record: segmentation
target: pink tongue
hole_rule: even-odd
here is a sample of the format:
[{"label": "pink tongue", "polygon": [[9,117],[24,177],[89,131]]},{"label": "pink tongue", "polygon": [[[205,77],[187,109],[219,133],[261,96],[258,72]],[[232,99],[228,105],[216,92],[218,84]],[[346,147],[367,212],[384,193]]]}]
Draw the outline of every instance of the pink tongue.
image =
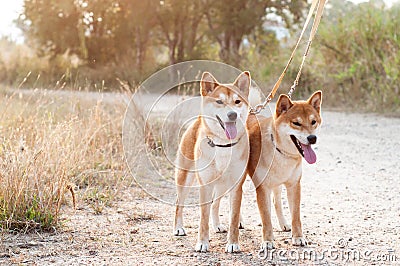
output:
[{"label": "pink tongue", "polygon": [[311,145],[306,145],[301,143],[301,144],[303,151],[305,160],[310,164],[314,164],[315,163],[317,158],[315,153],[311,147]]},{"label": "pink tongue", "polygon": [[236,122],[225,122],[225,133],[228,139],[234,139],[236,136],[237,135]]}]

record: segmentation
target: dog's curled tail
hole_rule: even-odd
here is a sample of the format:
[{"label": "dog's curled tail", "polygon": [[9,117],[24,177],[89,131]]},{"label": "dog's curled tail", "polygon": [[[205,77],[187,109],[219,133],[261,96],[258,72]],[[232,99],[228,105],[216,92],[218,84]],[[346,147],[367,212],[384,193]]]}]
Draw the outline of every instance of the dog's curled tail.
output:
[{"label": "dog's curled tail", "polygon": [[251,86],[249,91],[249,95],[248,97],[249,103],[251,107],[255,107],[257,105],[261,103],[262,95],[262,94],[259,88]]}]

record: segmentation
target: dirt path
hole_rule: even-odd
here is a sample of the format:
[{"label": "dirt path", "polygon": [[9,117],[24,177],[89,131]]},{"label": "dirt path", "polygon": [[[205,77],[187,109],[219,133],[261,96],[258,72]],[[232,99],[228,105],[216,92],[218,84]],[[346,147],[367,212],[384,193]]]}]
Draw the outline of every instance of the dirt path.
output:
[{"label": "dirt path", "polygon": [[[176,237],[172,236],[173,207],[148,197],[137,186],[126,187],[121,193],[118,200],[99,215],[95,215],[92,209],[81,202],[76,212],[66,207],[62,231],[53,234],[3,235],[0,257],[0,265],[48,265],[52,264],[73,265],[243,265],[289,264],[342,265],[350,262],[358,265],[373,264],[400,264],[400,187],[399,183],[400,171],[400,119],[372,115],[331,112],[323,112],[324,123],[321,131],[317,151],[318,161],[314,166],[304,165],[302,204],[302,219],[304,232],[311,245],[306,248],[293,248],[290,244],[290,233],[280,232],[277,221],[273,219],[277,248],[273,257],[261,258],[257,252],[261,241],[261,227],[253,189],[250,182],[246,182],[243,209],[245,229],[241,231],[240,237],[242,253],[230,255],[223,252],[227,235],[211,233],[211,251],[206,254],[195,253],[193,249],[196,240],[199,216],[198,208],[185,208],[185,221],[188,237]],[[227,203],[225,198],[222,204],[222,221],[227,222]],[[284,201],[285,211],[288,218],[288,202]]]}]

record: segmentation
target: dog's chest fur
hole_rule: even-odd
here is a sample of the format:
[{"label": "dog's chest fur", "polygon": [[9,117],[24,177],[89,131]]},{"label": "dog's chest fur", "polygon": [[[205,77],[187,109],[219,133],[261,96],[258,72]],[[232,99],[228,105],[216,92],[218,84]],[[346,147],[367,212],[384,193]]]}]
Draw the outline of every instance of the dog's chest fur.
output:
[{"label": "dog's chest fur", "polygon": [[[275,187],[285,183],[290,184],[297,182],[301,178],[302,172],[302,167],[301,160],[296,160],[288,157],[280,153],[273,147],[272,147],[266,151],[269,155],[263,163],[266,166],[262,167],[256,168],[257,175],[253,176],[253,182],[256,184],[260,184],[265,181],[269,187]],[[256,181],[255,178],[261,179]]]},{"label": "dog's chest fur", "polygon": [[218,183],[235,184],[239,179],[243,177],[243,174],[246,168],[249,150],[248,146],[248,142],[245,135],[241,138],[237,144],[231,147],[211,147],[207,142],[207,136],[204,131],[199,133],[195,148],[195,155],[196,167],[199,180],[202,183],[208,183],[218,179]]},{"label": "dog's chest fur", "polygon": [[[253,169],[257,174],[252,177],[256,186],[263,182],[267,183],[269,187],[275,187],[285,183],[295,183],[301,177],[302,171],[302,164],[301,157],[297,158],[297,159],[284,154],[280,152],[276,149],[275,142],[272,141],[271,135],[275,128],[273,119],[271,118],[260,120],[260,126],[253,126],[250,133],[250,142],[252,142],[253,151],[250,158]],[[285,146],[278,147],[283,150],[287,150]],[[255,121],[253,116],[253,122]]]},{"label": "dog's chest fur", "polygon": [[301,159],[299,160],[294,159],[280,153],[276,150],[271,150],[271,153],[275,152],[275,156],[273,160],[270,172],[268,178],[270,181],[271,186],[276,186],[285,183],[294,183],[298,181],[301,176],[302,172],[302,166]]}]

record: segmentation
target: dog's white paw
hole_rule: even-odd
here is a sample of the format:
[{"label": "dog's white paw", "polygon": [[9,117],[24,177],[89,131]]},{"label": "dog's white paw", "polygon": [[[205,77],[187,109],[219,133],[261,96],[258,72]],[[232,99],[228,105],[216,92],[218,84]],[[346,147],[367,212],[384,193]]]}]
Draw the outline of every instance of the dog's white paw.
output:
[{"label": "dog's white paw", "polygon": [[225,250],[227,253],[231,253],[240,252],[240,248],[238,243],[230,243],[232,244],[227,244]]},{"label": "dog's white paw", "polygon": [[282,231],[287,232],[291,231],[291,225],[286,223],[281,225],[280,226]]},{"label": "dog's white paw", "polygon": [[275,249],[274,242],[272,241],[265,241],[261,244],[260,251],[263,251]]},{"label": "dog's white paw", "polygon": [[174,235],[177,236],[186,236],[186,233],[183,227],[180,227],[174,230]]},{"label": "dog's white paw", "polygon": [[307,242],[305,238],[303,237],[292,237],[292,245],[297,246],[307,246]]},{"label": "dog's white paw", "polygon": [[218,225],[214,225],[214,229],[216,233],[223,233],[227,232],[227,228],[224,224],[220,224]]},{"label": "dog's white paw", "polygon": [[209,250],[209,241],[201,241],[197,243],[195,247],[195,251],[198,252],[208,252]]}]

